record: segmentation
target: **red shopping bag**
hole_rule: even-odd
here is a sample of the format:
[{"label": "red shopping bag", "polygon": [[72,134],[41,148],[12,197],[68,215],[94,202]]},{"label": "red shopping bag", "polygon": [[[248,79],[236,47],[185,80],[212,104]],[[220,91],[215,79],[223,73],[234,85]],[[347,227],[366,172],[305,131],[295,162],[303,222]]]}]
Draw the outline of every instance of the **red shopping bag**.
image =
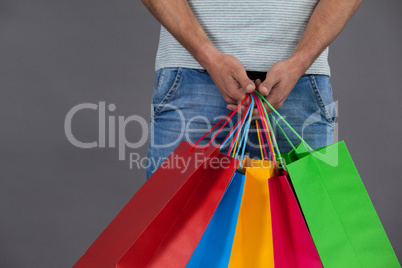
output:
[{"label": "red shopping bag", "polygon": [[286,176],[288,172],[284,172],[279,176],[268,179],[270,201],[271,207],[271,215],[274,253],[274,261],[275,267],[283,267],[302,268],[306,267],[313,268],[321,268],[323,267],[319,256],[303,217],[300,208]]},{"label": "red shopping bag", "polygon": [[74,268],[84,268],[173,267],[185,267],[204,232],[209,222],[232,178],[238,165],[238,160],[222,155],[217,147],[195,148],[190,152],[191,145],[183,141],[161,166],[138,191],[74,266]]}]

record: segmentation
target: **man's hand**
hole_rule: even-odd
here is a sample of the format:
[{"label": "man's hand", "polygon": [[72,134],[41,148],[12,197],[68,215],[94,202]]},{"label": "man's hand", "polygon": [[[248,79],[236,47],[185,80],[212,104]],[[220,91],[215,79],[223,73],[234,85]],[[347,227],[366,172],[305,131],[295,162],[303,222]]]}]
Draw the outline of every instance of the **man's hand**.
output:
[{"label": "man's hand", "polygon": [[[265,80],[261,83],[256,81],[257,89],[275,109],[279,109],[299,79],[308,69],[329,44],[333,41],[353,15],[363,0],[321,0],[317,5],[301,38],[295,49],[289,59],[275,63],[268,72]],[[238,111],[243,114],[245,107],[242,107]],[[233,110],[237,107],[231,105],[227,108]],[[254,110],[253,114],[259,114]]]},{"label": "man's hand", "polygon": [[[236,103],[242,100],[246,93],[254,92],[255,85],[247,76],[243,66],[234,56],[222,54],[215,48],[195,16],[186,0],[141,0],[145,5],[158,20],[194,57],[208,72],[217,86],[228,105],[228,109],[235,109]],[[289,59],[275,63],[268,72],[265,81],[260,85],[259,90],[276,109],[280,107],[300,77],[323,51],[336,37],[357,9],[362,0],[321,0],[317,5],[299,42]],[[244,111],[245,107],[241,107],[240,112]]]},{"label": "man's hand", "polygon": [[[280,61],[274,64],[267,73],[266,78],[263,82],[258,79],[255,82],[256,90],[264,96],[267,100],[275,109],[279,109],[282,105],[291,91],[294,87],[299,79],[303,74],[305,70],[302,67],[301,69],[299,64],[294,63],[292,58],[284,61]],[[238,109],[238,113],[243,114],[248,103],[247,101]],[[227,107],[232,111],[236,109],[237,105],[231,104]],[[268,113],[272,112],[271,111],[267,104],[264,103]],[[253,115],[258,115],[258,111],[257,108],[254,108]]]},{"label": "man's hand", "polygon": [[225,101],[229,104],[236,104],[244,99],[245,95],[254,91],[255,87],[254,83],[247,77],[245,69],[238,59],[233,56],[221,53],[212,43],[203,29],[186,0],[142,0],[143,3],[158,20],[193,56],[208,72],[220,91]]},{"label": "man's hand", "polygon": [[[296,84],[299,79],[304,73],[304,69],[293,63],[292,58],[284,61],[280,61],[274,64],[267,73],[266,78],[261,84],[260,81],[256,81],[257,89],[275,109],[279,109],[283,104],[286,99]],[[271,111],[267,104],[265,104],[268,113],[272,112]],[[253,114],[258,115],[257,109],[254,109]]]},{"label": "man's hand", "polygon": [[265,80],[258,87],[259,92],[266,97],[267,101],[276,109],[280,108],[295,85],[300,77],[305,73],[315,60],[336,37],[347,23],[359,6],[362,0],[321,0],[317,5],[301,38],[298,44],[289,59],[275,63],[268,72]]},{"label": "man's hand", "polygon": [[255,86],[254,82],[249,79],[247,75],[246,71],[243,66],[237,58],[231,55],[224,54],[219,52],[215,58],[208,64],[204,66],[218,88],[224,99],[228,104],[228,108],[233,106],[237,106],[238,102],[242,101],[246,95],[246,93],[251,93],[255,90]]}]

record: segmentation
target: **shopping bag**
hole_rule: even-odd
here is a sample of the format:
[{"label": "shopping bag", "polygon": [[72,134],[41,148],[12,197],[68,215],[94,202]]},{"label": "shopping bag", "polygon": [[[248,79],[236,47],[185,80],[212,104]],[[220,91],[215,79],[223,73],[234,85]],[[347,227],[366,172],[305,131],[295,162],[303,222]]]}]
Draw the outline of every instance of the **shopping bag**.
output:
[{"label": "shopping bag", "polygon": [[288,172],[284,172],[278,176],[268,179],[271,214],[273,243],[274,261],[275,267],[310,268],[319,268],[323,266],[310,234],[305,222],[297,201],[286,176]]},{"label": "shopping bag", "polygon": [[343,141],[308,152],[299,150],[289,153],[298,158],[293,161],[289,157],[290,163],[286,164],[294,188],[315,244],[318,251],[324,267],[400,267],[399,263],[372,203],[345,144]]},{"label": "shopping bag", "polygon": [[284,162],[288,164],[289,164],[297,160],[303,156],[309,151],[308,146],[305,142],[301,142],[295,146],[293,150],[292,150],[288,153],[281,154],[281,156]]},{"label": "shopping bag", "polygon": [[239,161],[235,159],[222,155],[217,147],[195,148],[190,152],[191,146],[188,142],[182,142],[176,149],[140,189],[90,247],[87,251],[73,267],[78,268],[106,268],[117,267],[121,268],[142,267],[185,267],[203,234],[234,174]]},{"label": "shopping bag", "polygon": [[274,167],[271,161],[246,159],[243,165],[246,170],[246,176],[244,189],[232,248],[229,265],[228,267],[237,267],[241,268],[248,267],[274,267],[274,263],[271,220],[268,184],[268,179],[274,175]]},{"label": "shopping bag", "polygon": [[[285,167],[289,173],[291,180],[311,234],[324,267],[400,267],[399,263],[354,164],[344,142],[340,142],[314,150],[309,147],[302,138],[259,92],[254,93],[270,107],[273,112],[303,143],[294,148],[292,152],[284,156],[287,163]],[[271,119],[275,122],[279,129],[292,146],[292,144],[274,116],[270,114]]]},{"label": "shopping bag", "polygon": [[211,268],[215,267],[219,267],[223,268],[228,267],[233,240],[242,197],[245,179],[245,175],[239,172],[236,172],[229,186],[203,235],[186,267],[188,268],[205,267]]}]

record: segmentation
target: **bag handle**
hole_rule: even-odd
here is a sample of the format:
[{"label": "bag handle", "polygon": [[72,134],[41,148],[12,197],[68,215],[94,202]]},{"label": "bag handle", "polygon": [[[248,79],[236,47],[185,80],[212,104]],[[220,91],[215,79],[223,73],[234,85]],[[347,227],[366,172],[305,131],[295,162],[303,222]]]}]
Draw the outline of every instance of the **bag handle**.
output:
[{"label": "bag handle", "polygon": [[[258,92],[256,91],[252,94],[256,94],[259,97],[260,101],[264,101],[270,108],[286,125],[297,137],[299,140],[306,144],[308,150],[313,150],[303,138],[293,129],[290,125],[279,113],[261,94]],[[287,140],[291,145],[294,148],[292,149],[296,149],[293,145],[290,140],[285,133],[273,115],[271,115],[271,116],[279,127],[281,131],[285,136]],[[263,107],[266,113],[265,107],[264,104]]]},{"label": "bag handle", "polygon": [[[240,123],[238,124],[236,134],[231,144],[230,149],[226,155],[230,155],[232,152],[232,157],[238,157],[240,148],[242,148],[239,167],[240,169],[244,156],[245,149],[248,138],[249,129],[252,117],[252,113],[254,106],[254,97],[250,95],[250,101],[246,109],[246,111],[243,115],[241,120],[239,120]],[[225,137],[225,143],[221,144],[221,149],[226,143],[229,139]],[[233,132],[229,135],[233,135],[234,132]],[[244,130],[243,128],[244,125]],[[240,139],[240,144],[239,142]]]},{"label": "bag handle", "polygon": [[265,159],[268,159],[267,152],[266,152],[264,140],[260,136],[260,129],[259,125],[258,120],[255,120],[257,133],[259,144],[260,145],[261,159],[264,159],[264,155],[265,155]]},{"label": "bag handle", "polygon": [[264,114],[261,107],[262,105],[261,101],[257,96],[258,95],[253,95],[257,97],[258,100],[256,102],[257,109],[259,113],[260,119],[262,123],[262,128],[263,128],[268,145],[269,150],[271,154],[274,166],[276,166],[276,160],[273,148],[272,146],[273,144],[271,137],[272,133],[271,132],[270,126],[267,123],[267,118]]},{"label": "bag handle", "polygon": [[[266,125],[269,126],[271,136],[274,144],[274,148],[276,149],[277,155],[277,160],[278,158],[282,167],[282,168],[286,169],[282,158],[281,155],[278,144],[277,144],[275,135],[273,131],[271,130],[273,129],[270,122],[269,118],[267,114],[268,114],[266,110],[264,105],[262,105],[261,98],[261,97],[255,94],[255,96],[258,96],[259,104],[259,106],[263,108],[262,110],[260,107],[260,118],[263,117]],[[271,155],[274,155],[273,151],[271,151]],[[257,104],[258,106],[258,101]],[[254,94],[253,92],[252,94]]]},{"label": "bag handle", "polygon": [[224,117],[213,127],[200,138],[196,141],[190,149],[190,151],[192,151],[194,147],[210,133],[217,127],[226,119],[226,121],[213,137],[211,139],[205,147],[204,150],[206,149],[208,145],[210,145],[223,128],[230,120],[236,113],[237,111],[245,101],[248,97],[247,94],[246,96],[238,106],[235,110],[230,112]]},{"label": "bag handle", "polygon": [[[240,136],[243,136],[244,132],[245,131],[241,132],[242,127],[243,128],[246,117],[249,115],[250,109],[252,109],[254,104],[253,98],[251,98],[251,100],[248,104],[246,111],[241,118],[240,121],[239,127],[237,129],[235,136],[230,145],[227,155],[230,155],[233,149],[234,148],[236,149],[238,140]],[[242,105],[240,104],[237,108],[238,108]],[[251,103],[253,102],[253,104],[251,107]],[[234,153],[233,156],[231,157],[234,157]],[[246,96],[247,97],[250,95]],[[236,146],[234,147],[232,146]]]},{"label": "bag handle", "polygon": [[[248,138],[249,130],[252,118],[252,114],[254,106],[254,101],[255,103],[254,97],[250,95],[251,98],[250,105],[249,109],[247,111],[248,115],[246,116],[247,120],[244,131],[243,131],[241,147],[242,147],[242,150],[240,159],[239,168],[241,168],[241,163],[243,162],[244,154]],[[238,151],[237,150],[236,155],[238,155]]]},{"label": "bag handle", "polygon": [[241,118],[235,125],[225,139],[220,148],[221,149],[225,146],[231,137],[235,134],[235,136],[231,143],[230,148],[228,151],[227,155],[232,154],[232,157],[238,157],[241,148],[240,166],[245,155],[244,154],[251,120],[252,116],[252,112],[255,104],[254,97],[249,94],[247,94],[240,104],[237,107],[234,111],[230,112],[198,140],[190,149],[191,152],[196,145],[203,139],[223,122],[224,122],[220,128],[205,146],[203,150],[205,150],[215,139],[225,126],[236,113],[237,111],[249,97],[250,100],[247,106],[246,111]]},{"label": "bag handle", "polygon": [[[273,120],[294,150],[297,151],[295,147],[279,124],[277,120],[272,114],[269,114],[263,104],[264,101],[271,109],[303,143],[305,143],[308,150],[313,150],[305,141],[290,125],[279,113],[259,92],[256,91],[246,96],[234,111],[230,112],[205,134],[191,147],[190,152],[203,139],[224,121],[224,123],[207,144],[204,149],[206,151],[207,146],[211,144],[224,127],[236,113],[237,111],[250,96],[250,99],[245,112],[225,138],[223,143],[221,144],[220,149],[222,149],[234,135],[234,138],[231,143],[227,155],[232,154],[232,157],[238,157],[241,148],[240,164],[244,157],[244,153],[248,136],[249,129],[252,117],[252,112],[256,104],[260,116],[261,126],[265,135],[266,140],[275,166],[278,158],[283,168],[285,168],[279,149],[274,132],[269,119],[270,116]],[[257,120],[256,121],[257,130],[261,150],[261,144],[265,151],[260,150],[262,158],[264,158],[263,154],[264,152],[267,159],[267,153],[265,149],[265,145],[263,135],[260,136],[260,126]],[[276,158],[275,155],[274,150],[276,151]]]}]

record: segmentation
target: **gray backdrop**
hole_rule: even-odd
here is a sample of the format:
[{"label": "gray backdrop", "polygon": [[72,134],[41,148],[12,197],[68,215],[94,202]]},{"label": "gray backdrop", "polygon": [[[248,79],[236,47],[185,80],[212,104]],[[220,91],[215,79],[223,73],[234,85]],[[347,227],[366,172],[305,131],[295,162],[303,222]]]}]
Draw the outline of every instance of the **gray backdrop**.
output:
[{"label": "gray backdrop", "polygon": [[[158,41],[159,24],[138,1],[121,0],[117,1],[93,0],[68,1],[40,0],[0,0],[0,118],[1,122],[0,141],[0,267],[71,267],[145,181],[145,170],[131,169],[128,161],[119,161],[117,148],[80,149],[72,145],[65,136],[64,121],[69,110],[77,104],[106,102],[116,104],[117,110],[106,115],[127,117],[135,114],[148,118],[150,111],[149,105],[154,81],[154,59]],[[398,0],[368,1],[362,4],[361,8],[330,49],[330,63],[332,67],[332,81],[335,97],[339,102],[339,138],[345,140],[399,259],[402,255],[401,180],[401,137],[402,93],[401,84],[402,2]],[[87,110],[77,113],[72,125],[74,134],[82,141],[97,141],[98,129],[97,111]],[[126,130],[129,141],[137,141],[141,135],[139,124],[130,124]],[[127,153],[138,153],[145,157],[146,145],[138,149],[129,149]]]}]

